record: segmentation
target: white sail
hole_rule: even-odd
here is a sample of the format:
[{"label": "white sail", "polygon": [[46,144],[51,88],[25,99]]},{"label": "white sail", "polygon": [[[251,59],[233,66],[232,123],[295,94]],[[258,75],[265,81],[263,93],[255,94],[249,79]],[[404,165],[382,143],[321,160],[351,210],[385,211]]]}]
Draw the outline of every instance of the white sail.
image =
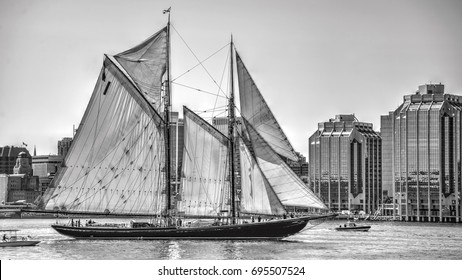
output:
[{"label": "white sail", "polygon": [[188,109],[184,106],[184,147],[181,186],[181,200],[179,204],[179,211],[183,212],[187,215],[217,215],[222,211],[227,211],[229,208],[228,202],[229,196],[229,168],[228,139],[215,128]]},{"label": "white sail", "polygon": [[252,125],[271,147],[276,152],[282,156],[294,161],[298,161],[298,157],[289,141],[274,116],[260,92],[245,66],[239,55],[236,53],[237,68],[239,87],[241,114]]},{"label": "white sail", "polygon": [[[138,75],[136,71],[125,71],[115,58],[106,55],[103,66],[92,96],[70,150],[65,160],[65,165],[58,175],[48,193],[45,209],[105,213],[160,214],[165,204],[165,150],[163,121],[144,93],[140,93],[139,80],[146,80],[145,74]],[[158,71],[151,79],[158,82],[162,79],[163,71]],[[160,86],[150,92],[150,96],[160,96]],[[165,50],[167,45],[159,44],[158,48]],[[164,52],[151,48],[147,51]],[[151,57],[145,53],[144,58]]]},{"label": "white sail", "polygon": [[241,172],[241,190],[240,211],[241,213],[262,214],[272,214],[281,215],[286,212],[283,205],[281,203],[261,171],[256,161],[243,141],[239,141],[240,162]]},{"label": "white sail", "polygon": [[154,107],[159,113],[162,108],[161,97],[162,75],[166,72],[167,54],[167,50],[166,46],[167,42],[167,28],[164,28],[140,44],[131,49],[116,55],[114,57],[123,67],[139,88],[145,97]]},{"label": "white sail", "polygon": [[257,162],[263,174],[269,183],[282,204],[287,207],[291,206],[307,208],[313,208],[324,209],[328,208],[324,204],[303,182],[278,155],[259,133],[258,133],[256,129],[244,119],[245,124],[250,138]]}]

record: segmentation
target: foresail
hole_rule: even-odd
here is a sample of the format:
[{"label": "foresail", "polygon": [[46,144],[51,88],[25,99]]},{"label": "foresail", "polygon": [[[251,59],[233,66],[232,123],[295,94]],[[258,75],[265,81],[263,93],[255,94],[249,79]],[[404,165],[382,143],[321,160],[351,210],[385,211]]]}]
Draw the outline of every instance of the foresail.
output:
[{"label": "foresail", "polygon": [[166,70],[167,56],[167,29],[164,28],[140,44],[131,49],[116,55],[114,57],[123,67],[134,81],[146,98],[159,113],[162,109],[161,98],[162,77]]},{"label": "foresail", "polygon": [[241,174],[241,192],[240,211],[241,213],[260,214],[268,214],[281,215],[286,212],[283,205],[281,203],[261,171],[256,161],[249,150],[244,141],[240,141],[239,145]]},{"label": "foresail", "polygon": [[252,144],[252,148],[262,173],[269,183],[282,204],[285,206],[292,206],[306,208],[310,208],[327,209],[323,202],[316,196],[290,168],[276,153],[272,148],[253,127],[253,126],[244,119],[249,135]]},{"label": "foresail", "polygon": [[184,106],[184,146],[181,185],[181,198],[178,207],[180,212],[184,212],[187,215],[210,216],[210,215],[217,216],[220,212],[230,210],[227,204],[229,197],[229,181],[228,139],[215,128]]},{"label": "foresail", "polygon": [[93,93],[70,150],[65,160],[65,165],[55,180],[45,210],[61,210],[85,212],[142,214],[160,214],[165,205],[165,195],[163,191],[165,187],[165,148],[163,132],[163,121],[157,112],[114,58],[106,56],[103,67]]},{"label": "foresail", "polygon": [[242,61],[239,55],[236,53],[237,68],[239,87],[241,114],[258,132],[273,149],[276,152],[282,156],[294,161],[298,161],[298,158],[293,148],[271,111],[256,85]]}]

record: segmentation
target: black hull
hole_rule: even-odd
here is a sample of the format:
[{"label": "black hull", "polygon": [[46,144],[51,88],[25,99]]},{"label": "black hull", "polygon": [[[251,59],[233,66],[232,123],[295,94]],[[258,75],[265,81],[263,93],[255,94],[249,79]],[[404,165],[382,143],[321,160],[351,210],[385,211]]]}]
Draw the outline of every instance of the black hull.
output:
[{"label": "black hull", "polygon": [[88,226],[84,227],[76,227],[61,225],[51,225],[55,230],[63,235],[79,239],[153,239],[211,239],[209,240],[217,239],[228,240],[237,239],[241,240],[250,239],[280,239],[297,233],[304,229],[309,220],[323,218],[323,217],[304,217],[300,218],[294,218],[282,220],[274,220],[266,222],[219,226],[189,227],[157,227],[135,228],[113,227]]},{"label": "black hull", "polygon": [[372,227],[370,226],[357,226],[355,227],[345,227],[341,228],[341,227],[334,228],[338,231],[361,231],[365,232],[366,231],[370,231],[368,230]]}]

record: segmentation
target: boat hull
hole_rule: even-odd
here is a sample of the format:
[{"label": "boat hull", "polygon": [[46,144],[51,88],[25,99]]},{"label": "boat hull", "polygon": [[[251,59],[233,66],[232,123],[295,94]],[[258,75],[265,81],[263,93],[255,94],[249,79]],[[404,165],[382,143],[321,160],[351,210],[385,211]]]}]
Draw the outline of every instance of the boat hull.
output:
[{"label": "boat hull", "polygon": [[0,243],[0,247],[15,247],[30,246],[34,246],[41,242],[39,241],[34,241],[30,240],[32,241],[14,241],[2,242]]},{"label": "boat hull", "polygon": [[280,239],[297,233],[304,229],[308,222],[313,218],[307,217],[301,218],[294,218],[282,220],[275,220],[264,222],[242,224],[218,226],[192,227],[148,227],[144,228],[104,227],[97,226],[75,227],[63,225],[51,225],[55,230],[63,235],[79,239],[176,239],[221,239],[226,240],[237,239],[241,240],[250,239]]},{"label": "boat hull", "polygon": [[337,227],[336,230],[339,231],[359,231],[363,232],[370,231],[368,230],[372,227],[370,226],[357,226],[353,227]]}]

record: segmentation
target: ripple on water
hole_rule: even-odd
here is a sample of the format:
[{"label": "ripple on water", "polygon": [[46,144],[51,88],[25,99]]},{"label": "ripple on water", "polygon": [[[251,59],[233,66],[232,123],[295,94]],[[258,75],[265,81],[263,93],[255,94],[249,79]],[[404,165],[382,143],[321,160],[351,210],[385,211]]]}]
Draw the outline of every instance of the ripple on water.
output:
[{"label": "ripple on water", "polygon": [[52,219],[24,219],[20,220],[0,220],[1,228],[20,229],[22,234],[31,236],[43,241],[36,247],[0,248],[0,259],[135,259],[142,260],[187,259],[247,260],[258,259],[264,260],[279,259],[338,259],[342,260],[371,259],[427,259],[431,260],[444,259],[462,259],[462,225],[458,224],[411,223],[399,222],[368,222],[372,227],[369,232],[338,232],[333,229],[342,222],[336,221],[328,221],[280,241],[206,241],[184,240],[161,240],[157,241],[137,240],[76,240],[62,236],[49,227],[56,221]]}]

